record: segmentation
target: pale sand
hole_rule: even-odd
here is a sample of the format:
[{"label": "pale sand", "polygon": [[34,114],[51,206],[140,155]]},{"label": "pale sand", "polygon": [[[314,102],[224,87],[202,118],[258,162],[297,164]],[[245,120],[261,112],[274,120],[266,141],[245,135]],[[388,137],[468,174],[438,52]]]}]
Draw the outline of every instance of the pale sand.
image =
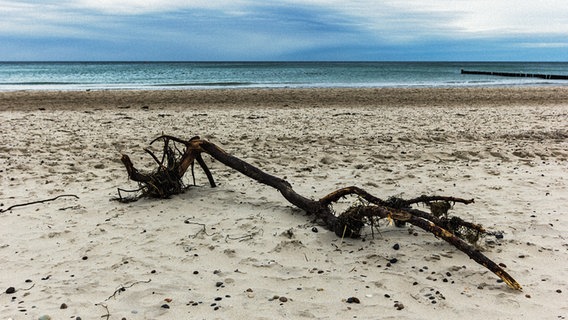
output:
[{"label": "pale sand", "polygon": [[[0,290],[15,287],[16,293],[0,293],[0,319],[36,319],[45,314],[54,319],[105,319],[108,310],[111,319],[298,319],[563,319],[568,316],[568,188],[568,88],[464,89],[271,90],[33,92],[0,92],[0,202],[3,209],[15,204],[44,199],[63,194],[76,194],[80,199],[64,198],[0,213]],[[524,292],[513,291],[487,270],[450,245],[418,229],[415,237],[405,228],[383,225],[373,240],[368,229],[364,240],[341,240],[285,201],[277,191],[259,184],[205,156],[220,187],[210,188],[204,175],[196,169],[197,186],[169,200],[142,200],[128,204],[113,202],[117,187],[134,188],[119,159],[121,153],[129,154],[138,168],[152,168],[152,159],[141,149],[162,132],[185,138],[199,135],[270,173],[287,179],[300,194],[317,198],[340,187],[357,185],[384,199],[393,195],[409,198],[424,194],[449,195],[476,199],[475,205],[456,205],[455,214],[504,233],[504,240],[488,237],[480,242],[484,251],[522,284]],[[361,304],[346,304],[348,297],[359,297]],[[271,299],[276,295],[287,297],[286,303]],[[397,301],[405,306],[401,311],[395,307]],[[398,262],[386,265],[394,257]]]}]

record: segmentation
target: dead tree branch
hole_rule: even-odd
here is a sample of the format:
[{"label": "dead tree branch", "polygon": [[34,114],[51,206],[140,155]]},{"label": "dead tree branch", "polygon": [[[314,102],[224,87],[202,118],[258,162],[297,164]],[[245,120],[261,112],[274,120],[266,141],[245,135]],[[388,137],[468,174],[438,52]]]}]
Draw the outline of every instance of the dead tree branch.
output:
[{"label": "dead tree branch", "polygon": [[[480,225],[468,222],[458,217],[448,216],[448,212],[455,203],[470,204],[475,200],[441,196],[422,196],[408,200],[397,198],[381,199],[356,186],[347,187],[332,192],[318,200],[309,199],[295,192],[290,183],[283,179],[269,174],[246,162],[229,154],[213,143],[196,137],[186,141],[172,136],[162,135],[151,142],[151,144],[162,139],[164,145],[162,161],[158,162],[157,157],[153,156],[159,166],[157,170],[151,173],[140,173],[133,165],[128,156],[122,155],[122,161],[130,178],[138,182],[144,191],[143,196],[164,198],[183,191],[183,188],[171,187],[183,185],[181,177],[196,160],[205,173],[211,186],[216,187],[212,175],[202,158],[200,153],[206,153],[218,161],[261,183],[277,189],[288,202],[321,220],[328,229],[335,232],[336,236],[356,238],[360,236],[363,228],[367,225],[374,226],[379,219],[387,219],[395,222],[398,227],[407,223],[420,228],[451,244],[494,273],[513,289],[521,290],[521,285],[497,264],[480,252],[472,245],[466,241],[475,242],[481,235],[490,234]],[[363,200],[363,204],[355,205],[338,215],[335,214],[332,207],[334,203],[347,196],[355,196]],[[424,204],[430,208],[430,213],[411,207],[416,204]],[[170,142],[184,145],[185,149],[181,151],[177,148],[171,149]]]}]

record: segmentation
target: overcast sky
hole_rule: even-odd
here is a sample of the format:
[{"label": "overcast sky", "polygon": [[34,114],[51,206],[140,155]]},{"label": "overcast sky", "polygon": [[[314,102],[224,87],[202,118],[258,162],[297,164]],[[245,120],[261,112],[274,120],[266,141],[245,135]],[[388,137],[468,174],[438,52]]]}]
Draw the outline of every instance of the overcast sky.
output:
[{"label": "overcast sky", "polygon": [[51,0],[19,1],[0,0],[0,60],[24,61],[31,60],[127,60],[142,61],[297,60],[354,60],[377,61],[429,60],[480,61],[568,61],[568,2],[564,0],[303,0]]}]

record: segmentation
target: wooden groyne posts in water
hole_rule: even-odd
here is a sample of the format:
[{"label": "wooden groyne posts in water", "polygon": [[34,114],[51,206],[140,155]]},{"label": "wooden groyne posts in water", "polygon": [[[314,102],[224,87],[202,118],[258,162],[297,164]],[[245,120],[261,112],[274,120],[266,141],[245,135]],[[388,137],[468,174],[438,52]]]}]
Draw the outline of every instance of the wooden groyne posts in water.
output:
[{"label": "wooden groyne posts in water", "polygon": [[556,80],[568,80],[568,75],[558,75],[544,74],[522,73],[503,72],[481,71],[472,71],[461,69],[461,74],[487,75],[497,76],[512,77],[521,77],[536,78]]}]

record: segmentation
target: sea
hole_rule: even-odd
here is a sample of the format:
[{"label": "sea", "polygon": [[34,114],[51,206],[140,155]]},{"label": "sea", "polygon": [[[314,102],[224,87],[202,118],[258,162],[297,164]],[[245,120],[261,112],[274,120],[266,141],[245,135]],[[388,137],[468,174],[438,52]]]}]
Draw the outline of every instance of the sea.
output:
[{"label": "sea", "polygon": [[568,62],[0,62],[0,91],[31,90],[146,90],[248,88],[358,88],[401,87],[526,86],[568,86],[568,80],[555,80],[536,78],[506,77],[483,75],[462,74],[461,69],[478,71],[568,75]]}]

